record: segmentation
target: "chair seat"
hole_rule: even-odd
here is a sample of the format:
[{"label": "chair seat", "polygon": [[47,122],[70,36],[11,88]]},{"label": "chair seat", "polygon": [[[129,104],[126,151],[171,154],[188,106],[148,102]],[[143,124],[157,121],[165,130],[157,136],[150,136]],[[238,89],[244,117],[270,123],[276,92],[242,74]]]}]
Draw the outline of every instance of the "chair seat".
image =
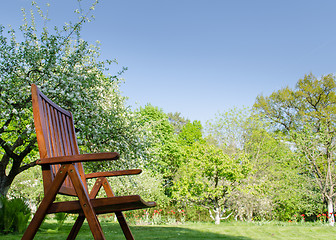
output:
[{"label": "chair seat", "polygon": [[[90,201],[96,213],[97,214],[101,214],[122,211],[133,210],[137,209],[148,208],[156,206],[156,202],[147,202],[142,199],[139,195],[131,195],[127,196],[117,196],[113,197],[101,198],[91,199]],[[83,211],[79,201],[56,202],[52,204],[47,213],[49,214],[52,213],[64,212],[69,213],[82,213]]]}]

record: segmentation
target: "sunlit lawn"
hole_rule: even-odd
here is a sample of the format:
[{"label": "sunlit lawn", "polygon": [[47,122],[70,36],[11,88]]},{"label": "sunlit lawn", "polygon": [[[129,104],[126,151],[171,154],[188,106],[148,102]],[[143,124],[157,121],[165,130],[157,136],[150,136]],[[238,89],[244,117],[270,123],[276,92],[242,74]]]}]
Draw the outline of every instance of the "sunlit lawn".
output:
[{"label": "sunlit lawn", "polygon": [[[316,224],[274,223],[276,222],[266,223],[255,223],[231,222],[218,225],[211,223],[190,223],[178,225],[141,226],[130,226],[136,240],[145,239],[183,239],[187,240],[198,239],[231,239],[236,240],[241,239],[245,240],[254,239],[330,239],[335,239],[336,233],[336,227],[329,227],[328,225]],[[52,239],[66,239],[67,234],[70,230],[71,226],[71,222],[66,222],[60,230],[56,230],[57,223],[50,220],[43,224],[41,231],[39,231],[35,238],[39,240]],[[118,225],[114,223],[101,223],[107,239],[125,239]],[[93,239],[87,223],[82,228],[77,238],[78,240]],[[21,239],[22,234],[0,236],[0,239],[12,240],[17,239]]]}]

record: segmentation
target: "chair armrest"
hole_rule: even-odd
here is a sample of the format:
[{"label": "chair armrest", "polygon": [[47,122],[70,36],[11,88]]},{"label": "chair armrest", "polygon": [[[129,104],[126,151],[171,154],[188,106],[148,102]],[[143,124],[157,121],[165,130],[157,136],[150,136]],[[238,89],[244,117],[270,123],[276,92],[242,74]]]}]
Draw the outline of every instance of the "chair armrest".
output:
[{"label": "chair armrest", "polygon": [[125,170],[115,171],[104,172],[100,172],[85,174],[85,178],[88,179],[92,178],[105,177],[121,176],[126,175],[136,175],[141,173],[143,171],[140,169],[133,169],[129,170]]},{"label": "chair armrest", "polygon": [[67,163],[67,164],[79,162],[97,161],[110,160],[115,160],[119,159],[119,153],[115,152],[107,152],[103,153],[83,154],[64,156],[47,158],[39,159],[36,163],[40,165],[49,164],[63,164]]}]

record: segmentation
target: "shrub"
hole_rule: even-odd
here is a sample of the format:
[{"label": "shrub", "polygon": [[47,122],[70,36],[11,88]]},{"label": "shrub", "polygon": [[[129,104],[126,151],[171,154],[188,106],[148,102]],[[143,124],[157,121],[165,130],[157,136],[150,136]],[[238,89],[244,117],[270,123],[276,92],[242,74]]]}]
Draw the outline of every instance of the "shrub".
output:
[{"label": "shrub", "polygon": [[15,232],[22,233],[26,228],[31,212],[28,206],[22,198],[18,198],[8,199],[5,197],[1,197],[0,200],[0,232],[4,234],[12,233]]},{"label": "shrub", "polygon": [[34,212],[38,209],[37,208],[42,200],[44,195],[43,191],[42,172],[40,167],[33,167],[24,171],[17,176],[14,180],[8,192],[7,197],[11,199],[14,198],[24,198],[25,202],[29,204],[29,208]]},{"label": "shrub", "polygon": [[57,229],[60,229],[62,226],[64,222],[68,216],[68,214],[63,212],[58,212],[60,213],[55,213],[55,218],[57,221]]}]

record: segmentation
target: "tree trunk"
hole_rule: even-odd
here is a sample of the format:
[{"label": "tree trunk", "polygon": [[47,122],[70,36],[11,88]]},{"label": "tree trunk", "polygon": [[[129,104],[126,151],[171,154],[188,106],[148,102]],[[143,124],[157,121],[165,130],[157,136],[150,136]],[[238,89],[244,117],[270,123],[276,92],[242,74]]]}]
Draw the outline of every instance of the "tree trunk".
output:
[{"label": "tree trunk", "polygon": [[215,223],[216,225],[220,224],[220,219],[221,215],[220,217],[221,211],[220,207],[216,207],[214,213],[215,211]]},{"label": "tree trunk", "polygon": [[8,177],[6,175],[0,174],[0,196],[6,196],[10,187],[11,183],[11,182],[8,181]]},{"label": "tree trunk", "polygon": [[[21,165],[23,160],[32,150],[35,144],[37,138],[35,138],[25,146],[20,139],[15,142],[17,143],[10,147],[8,145],[5,141],[0,142],[1,147],[6,146],[5,152],[0,160],[0,196],[6,196],[10,187],[13,182],[14,178],[23,171],[27,169],[36,165],[35,160],[22,166]],[[18,147],[22,147],[22,145],[25,149],[19,153],[21,154],[17,154],[13,151]],[[9,172],[7,175],[8,165],[12,161],[11,167]]]},{"label": "tree trunk", "polygon": [[328,210],[328,218],[329,216],[328,221],[330,226],[334,226],[335,222],[334,212],[333,203],[332,199],[331,198],[327,198]]},{"label": "tree trunk", "polygon": [[6,196],[8,191],[10,187],[11,181],[10,183],[8,177],[6,174],[6,169],[8,164],[10,160],[9,156],[5,153],[2,157],[0,163],[0,196]]},{"label": "tree trunk", "polygon": [[247,211],[246,216],[247,214],[247,219],[250,223],[252,221],[253,213],[253,207],[247,207]]}]

